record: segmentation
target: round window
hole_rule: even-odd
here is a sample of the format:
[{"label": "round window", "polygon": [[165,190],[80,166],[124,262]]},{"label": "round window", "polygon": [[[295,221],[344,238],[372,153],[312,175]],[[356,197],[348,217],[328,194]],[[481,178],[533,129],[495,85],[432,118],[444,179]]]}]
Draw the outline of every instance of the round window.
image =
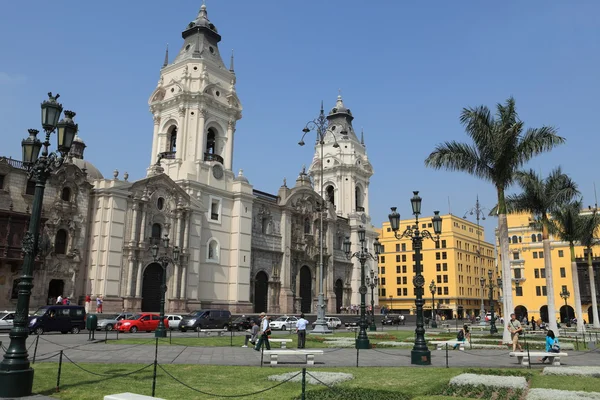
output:
[{"label": "round window", "polygon": [[157,206],[158,210],[163,210],[164,206],[165,199],[163,197],[159,197],[157,201]]},{"label": "round window", "polygon": [[209,48],[210,53],[213,54],[215,53],[214,49],[211,45]]},{"label": "round window", "polygon": [[218,98],[220,96],[220,92],[218,91],[215,92],[215,93]]},{"label": "round window", "polygon": [[188,45],[186,45],[185,49],[187,52],[190,48],[191,46],[189,43]]}]

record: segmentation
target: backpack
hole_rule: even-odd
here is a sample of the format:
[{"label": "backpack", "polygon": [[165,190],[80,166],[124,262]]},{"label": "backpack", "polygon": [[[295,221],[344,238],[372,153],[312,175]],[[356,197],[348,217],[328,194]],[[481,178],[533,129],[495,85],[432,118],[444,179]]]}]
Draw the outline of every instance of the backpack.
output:
[{"label": "backpack", "polygon": [[457,334],[457,340],[462,341],[465,339],[464,331],[461,329]]},{"label": "backpack", "polygon": [[553,345],[551,347],[551,352],[560,352],[560,345],[559,345],[557,340],[555,340]]}]

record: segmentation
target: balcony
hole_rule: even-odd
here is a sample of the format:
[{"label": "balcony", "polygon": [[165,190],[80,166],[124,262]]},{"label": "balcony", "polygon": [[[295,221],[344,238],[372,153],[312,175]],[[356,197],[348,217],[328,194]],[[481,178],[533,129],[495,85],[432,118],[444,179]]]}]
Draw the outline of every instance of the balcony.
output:
[{"label": "balcony", "polygon": [[222,164],[224,163],[223,157],[220,156],[216,154],[210,153],[204,153],[204,161],[214,161],[218,162]]}]

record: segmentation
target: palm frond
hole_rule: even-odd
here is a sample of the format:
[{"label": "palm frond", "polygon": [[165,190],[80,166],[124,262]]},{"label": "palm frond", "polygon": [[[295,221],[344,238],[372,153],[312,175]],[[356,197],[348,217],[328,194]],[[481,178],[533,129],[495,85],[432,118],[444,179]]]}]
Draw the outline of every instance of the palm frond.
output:
[{"label": "palm frond", "polygon": [[551,150],[557,146],[564,143],[566,140],[564,137],[558,136],[555,128],[548,126],[544,126],[540,128],[529,128],[523,136],[516,147],[516,154],[519,164],[523,165],[535,156]]},{"label": "palm frond", "polygon": [[576,200],[558,207],[552,214],[553,218],[550,220],[549,229],[550,233],[558,237],[562,240],[572,244],[580,239],[580,232],[584,221],[581,215],[580,215],[582,204],[581,200]]},{"label": "palm frond", "polygon": [[585,247],[590,248],[598,244],[597,232],[600,227],[600,216],[594,211],[591,215],[587,215],[583,217],[583,222],[581,226],[580,237],[580,241],[581,245]]},{"label": "palm frond", "polygon": [[481,153],[492,147],[494,140],[494,134],[493,136],[495,122],[489,109],[485,106],[481,106],[474,108],[464,108],[460,117],[460,121],[465,127],[467,134],[472,138],[476,148]]},{"label": "palm frond", "polygon": [[488,165],[480,157],[475,147],[464,143],[453,141],[438,145],[432,153],[425,159],[425,165],[437,169],[443,168],[456,171],[463,171],[486,180],[490,180],[490,170]]}]

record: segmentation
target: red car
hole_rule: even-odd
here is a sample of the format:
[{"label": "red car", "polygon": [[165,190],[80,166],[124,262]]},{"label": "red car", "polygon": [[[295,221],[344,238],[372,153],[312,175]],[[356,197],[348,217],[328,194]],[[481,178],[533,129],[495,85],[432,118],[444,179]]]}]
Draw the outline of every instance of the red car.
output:
[{"label": "red car", "polygon": [[[135,315],[129,319],[125,319],[120,321],[116,324],[114,328],[121,332],[130,331],[128,332],[135,333],[141,331],[151,332],[155,330],[158,326],[160,320],[160,316],[155,314],[145,313]],[[168,328],[168,321],[165,316],[164,321],[165,328]]]}]

